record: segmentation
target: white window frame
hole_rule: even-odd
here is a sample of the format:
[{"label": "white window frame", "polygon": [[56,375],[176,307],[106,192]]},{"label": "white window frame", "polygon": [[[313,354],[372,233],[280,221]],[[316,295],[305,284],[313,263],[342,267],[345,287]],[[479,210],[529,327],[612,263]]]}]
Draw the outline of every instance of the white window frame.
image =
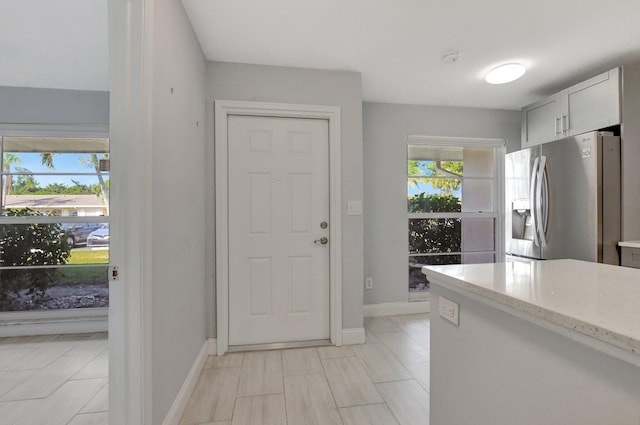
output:
[{"label": "white window frame", "polygon": [[[0,337],[43,334],[98,332],[106,332],[108,328],[108,307],[95,308],[0,312]],[[109,125],[66,125],[44,124],[0,124],[0,138],[12,136],[17,137],[53,137],[84,138],[109,138]],[[110,217],[38,217],[30,218],[4,217],[0,216],[0,223],[21,224],[35,221],[51,223],[66,222],[109,222]],[[0,148],[0,155],[4,154]],[[19,323],[21,326],[12,326]]]},{"label": "white window frame", "polygon": [[[495,235],[494,262],[504,261],[505,249],[504,234],[504,163],[506,151],[506,141],[501,139],[456,137],[446,137],[415,135],[407,135],[407,158],[404,167],[408,162],[408,145],[419,145],[439,147],[484,148],[493,148],[493,188],[494,192],[493,201],[493,212],[429,213],[408,213],[408,219],[469,218],[495,218]],[[414,176],[409,175],[407,169],[407,180]],[[408,254],[409,258],[420,254]]]}]

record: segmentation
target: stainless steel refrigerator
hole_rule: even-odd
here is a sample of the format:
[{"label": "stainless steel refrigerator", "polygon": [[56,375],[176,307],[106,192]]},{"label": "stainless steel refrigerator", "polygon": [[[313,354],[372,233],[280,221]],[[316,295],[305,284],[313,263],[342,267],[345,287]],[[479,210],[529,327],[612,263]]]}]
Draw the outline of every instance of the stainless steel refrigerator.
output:
[{"label": "stainless steel refrigerator", "polygon": [[617,244],[620,239],[621,206],[620,193],[620,138],[607,132],[590,132],[511,153],[506,156],[506,254],[536,259],[575,259],[619,265]]}]

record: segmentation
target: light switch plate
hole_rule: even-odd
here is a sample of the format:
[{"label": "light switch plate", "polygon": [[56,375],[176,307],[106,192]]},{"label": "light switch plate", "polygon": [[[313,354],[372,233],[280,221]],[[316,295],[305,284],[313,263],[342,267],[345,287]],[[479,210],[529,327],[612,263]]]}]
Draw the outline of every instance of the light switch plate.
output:
[{"label": "light switch plate", "polygon": [[362,201],[358,200],[352,200],[348,201],[348,215],[353,216],[358,216],[362,215]]}]

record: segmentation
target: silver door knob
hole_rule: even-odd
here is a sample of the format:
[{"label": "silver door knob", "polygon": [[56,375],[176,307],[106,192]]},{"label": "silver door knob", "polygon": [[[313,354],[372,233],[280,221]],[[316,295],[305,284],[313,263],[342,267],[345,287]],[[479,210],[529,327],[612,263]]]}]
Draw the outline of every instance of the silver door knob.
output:
[{"label": "silver door knob", "polygon": [[322,236],[319,240],[314,240],[314,244],[318,245],[319,244],[324,245],[328,243],[328,241],[327,237]]}]

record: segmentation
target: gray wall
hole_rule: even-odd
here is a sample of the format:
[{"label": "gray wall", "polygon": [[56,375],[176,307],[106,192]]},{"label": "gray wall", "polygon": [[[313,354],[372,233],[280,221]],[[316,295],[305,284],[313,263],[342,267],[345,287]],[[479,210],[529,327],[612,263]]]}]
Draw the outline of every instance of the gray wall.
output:
[{"label": "gray wall", "polygon": [[365,255],[364,260],[365,276],[373,278],[373,289],[365,290],[364,303],[369,304],[392,302],[406,302],[408,298],[408,259],[406,155],[407,135],[492,138],[507,139],[509,152],[520,148],[520,112],[486,109],[365,103],[363,108],[364,124]]},{"label": "gray wall", "polygon": [[9,124],[109,124],[109,92],[52,89],[42,88],[10,87],[1,86],[0,91],[0,123]]},{"label": "gray wall", "polygon": [[[213,62],[208,65],[207,105],[209,118],[213,116],[213,100],[234,100],[341,106],[342,132],[342,204],[343,236],[342,244],[343,256],[343,328],[362,328],[363,246],[363,223],[362,216],[346,216],[347,200],[361,200],[363,195],[362,170],[362,99],[360,74],[351,72],[329,71],[229,63]],[[212,331],[216,324],[211,323]]]},{"label": "gray wall", "polygon": [[152,340],[152,424],[161,424],[180,389],[206,339],[205,258],[205,191],[205,81],[206,63],[181,2],[173,0],[159,0],[154,3],[152,71],[147,78],[153,78],[150,107],[152,150],[149,155],[151,218],[151,240],[146,241],[151,252]]}]

